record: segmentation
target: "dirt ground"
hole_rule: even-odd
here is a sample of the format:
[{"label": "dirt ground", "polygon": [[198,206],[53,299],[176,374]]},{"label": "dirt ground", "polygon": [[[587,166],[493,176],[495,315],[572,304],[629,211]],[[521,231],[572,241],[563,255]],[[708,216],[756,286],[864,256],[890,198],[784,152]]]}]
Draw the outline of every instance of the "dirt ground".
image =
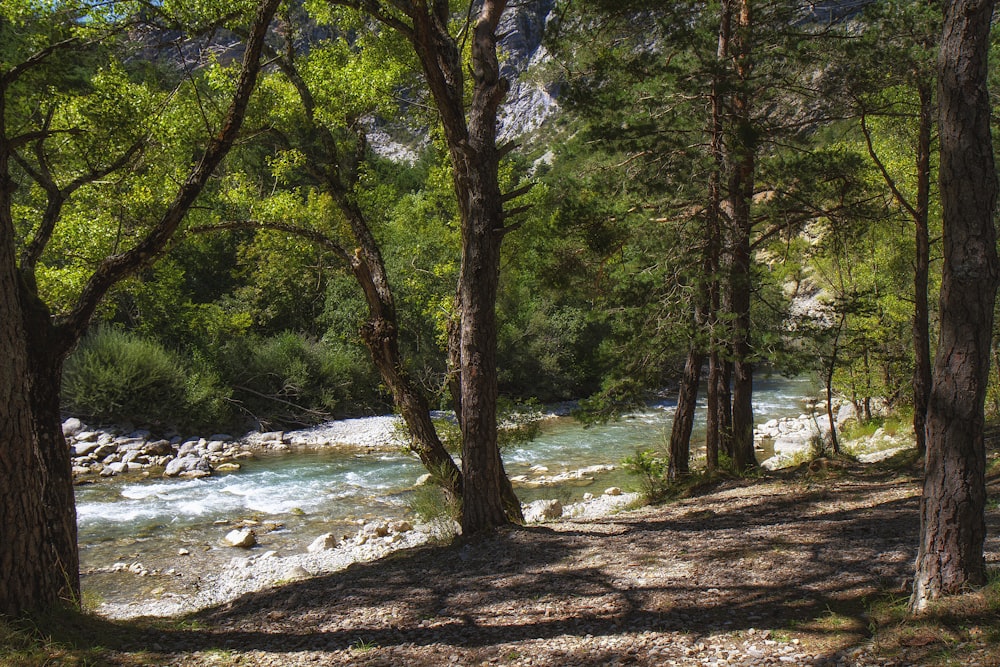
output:
[{"label": "dirt ground", "polygon": [[[284,584],[177,621],[156,623],[120,655],[157,664],[190,665],[769,665],[999,665],[996,633],[967,627],[959,638],[910,634],[888,648],[872,636],[874,610],[904,601],[914,562],[918,531],[918,486],[912,475],[873,465],[832,462],[757,479],[723,481],[702,494],[661,506],[642,508],[595,520],[568,521],[508,530],[483,538],[415,549],[333,574]],[[993,570],[1000,564],[1000,512],[992,502],[986,560]]]}]

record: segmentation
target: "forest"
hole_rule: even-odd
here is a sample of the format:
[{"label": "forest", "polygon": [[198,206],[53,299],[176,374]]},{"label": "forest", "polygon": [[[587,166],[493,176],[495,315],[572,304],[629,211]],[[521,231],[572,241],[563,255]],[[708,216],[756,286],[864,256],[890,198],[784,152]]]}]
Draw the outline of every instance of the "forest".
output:
[{"label": "forest", "polygon": [[[913,488],[923,488],[903,615],[917,618],[941,598],[998,585],[987,558],[987,513],[996,511],[991,426],[1000,420],[995,219],[993,5],[989,0],[834,0],[805,3],[776,0],[473,0],[467,4],[445,0],[1,0],[0,5],[0,585],[0,620],[81,603],[80,552],[70,449],[62,425],[67,417],[181,434],[285,430],[351,417],[398,414],[409,446],[445,498],[457,504],[462,540],[534,539],[502,533],[526,519],[501,455],[504,424],[540,407],[571,402],[575,419],[599,425],[668,397],[677,404],[662,452],[629,460],[668,496],[700,484],[757,483],[754,379],[809,376],[817,380],[816,419],[828,425],[818,450],[840,465],[858,465],[842,450],[836,406],[848,404],[862,426],[891,417],[913,429]],[[704,434],[692,434],[703,405]],[[440,412],[455,415],[446,434]]]}]

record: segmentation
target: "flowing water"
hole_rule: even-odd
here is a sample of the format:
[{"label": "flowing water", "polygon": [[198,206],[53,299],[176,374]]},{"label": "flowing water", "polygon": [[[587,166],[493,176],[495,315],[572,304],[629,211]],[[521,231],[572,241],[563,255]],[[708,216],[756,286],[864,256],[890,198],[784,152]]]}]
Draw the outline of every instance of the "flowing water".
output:
[{"label": "flowing water", "polygon": [[[364,521],[407,516],[415,482],[425,471],[414,457],[402,452],[363,453],[330,449],[269,456],[243,462],[239,472],[192,480],[162,479],[117,479],[77,488],[77,507],[84,587],[107,597],[114,584],[106,571],[111,564],[141,562],[145,568],[165,570],[177,561],[178,550],[199,551],[202,563],[226,562],[234,554],[219,541],[238,521],[260,522],[259,541],[264,548],[286,553],[302,552],[314,537],[324,533],[353,534]],[[511,476],[540,473],[551,475],[596,465],[615,465],[615,470],[601,472],[557,486],[516,489],[522,501],[557,497],[565,503],[579,500],[586,491],[597,495],[610,485],[630,489],[638,486],[620,466],[623,458],[645,448],[664,448],[676,403],[669,400],[615,422],[587,427],[568,417],[545,420],[539,434],[533,441],[504,452],[505,467]],[[796,416],[803,412],[803,396],[815,396],[816,385],[810,378],[769,378],[755,382],[755,415],[758,422],[781,416]],[[703,437],[703,423],[697,423],[693,443]]]}]

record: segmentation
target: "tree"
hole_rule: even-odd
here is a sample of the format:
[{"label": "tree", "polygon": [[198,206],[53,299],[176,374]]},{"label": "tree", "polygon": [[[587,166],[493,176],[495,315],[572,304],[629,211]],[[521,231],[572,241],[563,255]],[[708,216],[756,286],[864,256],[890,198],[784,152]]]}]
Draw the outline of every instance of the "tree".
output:
[{"label": "tree", "polygon": [[[368,310],[367,320],[361,327],[361,336],[411,435],[411,448],[434,478],[456,499],[462,496],[461,475],[453,460],[444,447],[431,419],[428,401],[410,375],[400,350],[396,304],[382,252],[359,200],[360,174],[367,147],[364,131],[357,123],[349,120],[369,110],[364,108],[318,109],[316,87],[323,85],[324,61],[337,59],[323,51],[337,51],[339,39],[330,44],[312,43],[308,55],[296,52],[296,37],[302,28],[285,17],[283,45],[269,54],[297,94],[302,117],[292,114],[291,128],[277,125],[272,129],[281,137],[275,152],[296,151],[303,156],[303,176],[334,202],[349,231],[350,239],[357,249],[352,253],[332,235],[312,229],[261,221],[257,226],[289,232],[304,237],[333,252],[336,258],[349,269],[363,293]],[[310,59],[314,62],[312,78],[303,74],[300,63],[310,70]],[[344,118],[342,123],[323,122],[331,118]],[[334,97],[325,91],[321,98],[328,100]],[[340,145],[348,146],[346,157]]]},{"label": "tree", "polygon": [[[377,0],[333,1],[356,8],[404,36],[414,49],[438,113],[451,160],[454,188],[459,207],[462,235],[461,265],[457,295],[459,323],[458,343],[460,399],[459,418],[462,435],[462,529],[466,535],[508,524],[507,512],[519,517],[521,508],[504,505],[504,487],[509,485],[497,445],[497,331],[496,306],[500,267],[501,239],[518,225],[507,223],[511,214],[504,205],[522,192],[517,189],[506,195],[501,192],[498,172],[501,158],[511,147],[497,147],[497,113],[510,84],[501,74],[496,49],[496,29],[507,4],[505,0],[484,0],[474,23],[453,36],[448,0],[381,3]],[[462,51],[466,32],[470,27],[472,99],[465,99],[466,67]]]},{"label": "tree", "polygon": [[[112,252],[98,262],[68,312],[53,314],[38,286],[37,264],[58,227],[66,203],[84,187],[94,185],[111,174],[135,167],[132,157],[143,147],[134,141],[110,160],[85,163],[62,183],[57,143],[61,138],[87,135],[85,127],[55,125],[56,114],[31,115],[37,77],[53,76],[99,50],[123,27],[123,15],[104,17],[68,3],[48,11],[10,7],[0,19],[5,48],[0,79],[0,279],[3,292],[0,314],[0,355],[5,359],[0,388],[5,413],[0,432],[0,452],[4,465],[0,474],[0,518],[6,529],[0,544],[0,612],[12,615],[79,598],[79,560],[69,451],[61,429],[60,401],[61,373],[64,359],[84,333],[102,298],[118,283],[155,260],[175,232],[238,135],[260,67],[259,57],[270,22],[280,0],[263,0],[256,11],[228,109],[216,131],[187,172],[169,204],[127,249]],[[25,210],[15,206],[19,181],[25,174],[45,202],[40,217],[30,226],[15,218]],[[27,230],[27,241],[19,248],[18,230]],[[29,39],[16,39],[27,25],[32,32]]]},{"label": "tree", "polygon": [[940,331],[927,419],[927,451],[921,513],[920,541],[910,611],[923,611],[931,600],[986,583],[984,554],[986,489],[985,484],[984,404],[989,371],[991,339],[998,270],[994,216],[997,192],[990,124],[990,103],[986,86],[990,29],[994,5],[992,0],[955,0],[946,3],[938,66],[940,153],[939,185],[941,194],[944,260],[940,301]]},{"label": "tree", "polygon": [[[913,424],[918,452],[925,453],[925,425],[932,380],[930,334],[929,290],[930,276],[930,220],[931,204],[934,65],[931,59],[940,31],[940,18],[937,2],[872,5],[866,15],[866,29],[860,45],[851,40],[852,57],[858,61],[851,78],[848,94],[855,99],[866,150],[897,204],[914,223],[912,340],[914,361],[913,376]],[[870,124],[873,117],[916,115],[917,129],[913,142],[914,192],[907,194],[906,180],[895,175],[876,144]],[[906,93],[900,101],[900,87]],[[915,112],[906,109],[915,106]],[[873,68],[872,62],[881,64]]]}]

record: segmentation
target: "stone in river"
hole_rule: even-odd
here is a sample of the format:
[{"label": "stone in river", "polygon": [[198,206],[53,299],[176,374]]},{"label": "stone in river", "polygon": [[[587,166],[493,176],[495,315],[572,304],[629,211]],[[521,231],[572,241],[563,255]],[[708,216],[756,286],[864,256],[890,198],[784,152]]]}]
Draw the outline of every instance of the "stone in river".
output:
[{"label": "stone in river", "polygon": [[314,553],[334,548],[337,544],[337,538],[331,533],[326,533],[316,538],[307,548],[307,552]]},{"label": "stone in river", "polygon": [[622,490],[618,487],[610,487],[604,490],[604,495],[613,496],[617,496],[622,495]]},{"label": "stone in river", "polygon": [[225,544],[232,547],[247,548],[253,547],[257,544],[255,531],[248,529],[236,529],[227,533],[223,540]]}]

